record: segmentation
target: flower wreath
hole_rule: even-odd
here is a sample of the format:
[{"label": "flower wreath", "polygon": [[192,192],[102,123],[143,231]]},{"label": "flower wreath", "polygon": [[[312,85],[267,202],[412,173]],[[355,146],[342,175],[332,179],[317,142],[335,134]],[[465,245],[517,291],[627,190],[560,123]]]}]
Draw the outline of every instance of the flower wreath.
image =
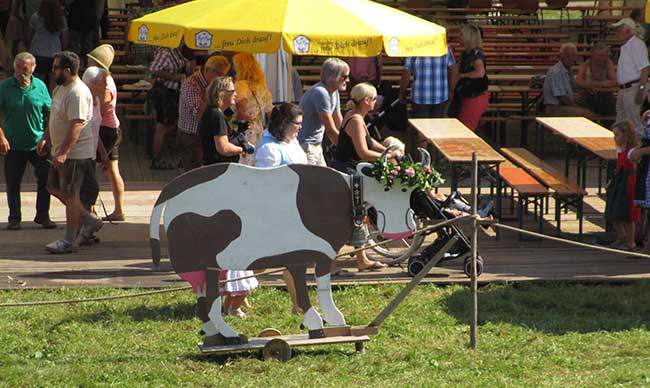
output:
[{"label": "flower wreath", "polygon": [[397,180],[402,186],[411,187],[418,187],[424,190],[427,190],[442,184],[444,180],[439,172],[429,166],[424,166],[419,162],[416,163],[404,161],[396,164],[382,158],[373,163],[372,176],[387,187],[392,187]]}]

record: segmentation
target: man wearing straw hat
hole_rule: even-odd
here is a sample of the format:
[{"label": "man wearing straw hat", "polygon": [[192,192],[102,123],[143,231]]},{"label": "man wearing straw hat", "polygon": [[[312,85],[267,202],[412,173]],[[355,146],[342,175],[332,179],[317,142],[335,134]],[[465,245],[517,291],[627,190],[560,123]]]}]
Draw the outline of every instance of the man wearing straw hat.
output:
[{"label": "man wearing straw hat", "polygon": [[[102,117],[99,135],[102,143],[108,155],[109,163],[104,172],[109,180],[114,199],[114,211],[103,219],[106,221],[124,221],[125,218],[123,210],[124,182],[121,176],[118,165],[119,155],[119,147],[121,140],[121,131],[119,127],[120,123],[116,114],[117,90],[115,82],[109,72],[106,78],[106,87],[103,99],[100,103]],[[102,44],[87,54],[88,66],[95,66],[100,67],[108,71],[114,59],[114,48],[109,44]]]}]

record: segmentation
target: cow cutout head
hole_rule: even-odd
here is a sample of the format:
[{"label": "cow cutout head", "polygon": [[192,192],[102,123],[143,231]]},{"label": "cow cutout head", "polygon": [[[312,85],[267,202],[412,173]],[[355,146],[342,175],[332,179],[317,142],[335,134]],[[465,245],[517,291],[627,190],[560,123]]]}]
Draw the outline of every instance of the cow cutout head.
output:
[{"label": "cow cutout head", "polygon": [[413,211],[410,207],[410,198],[415,187],[405,187],[400,185],[396,185],[392,187],[387,187],[375,179],[372,174],[373,164],[362,162],[357,165],[357,173],[364,177],[363,182],[363,187],[364,199],[370,206],[375,208],[377,212],[377,228],[383,238],[394,239],[399,239],[406,238],[412,235],[416,228]]}]

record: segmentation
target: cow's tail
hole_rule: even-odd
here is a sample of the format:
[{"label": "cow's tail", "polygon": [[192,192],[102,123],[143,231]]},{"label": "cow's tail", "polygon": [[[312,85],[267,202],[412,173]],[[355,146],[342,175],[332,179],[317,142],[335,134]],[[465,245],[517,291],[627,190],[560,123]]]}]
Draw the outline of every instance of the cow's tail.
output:
[{"label": "cow's tail", "polygon": [[158,268],[161,259],[160,236],[160,224],[162,216],[165,206],[165,202],[161,203],[157,203],[154,207],[151,214],[150,219],[150,243],[153,263],[156,268]]}]

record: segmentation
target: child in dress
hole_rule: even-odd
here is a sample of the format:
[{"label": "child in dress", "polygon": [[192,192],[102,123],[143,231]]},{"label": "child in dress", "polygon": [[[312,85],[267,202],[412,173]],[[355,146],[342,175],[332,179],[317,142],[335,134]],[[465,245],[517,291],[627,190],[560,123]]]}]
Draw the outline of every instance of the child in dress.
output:
[{"label": "child in dress", "polygon": [[257,288],[259,284],[257,280],[254,276],[254,272],[249,270],[221,270],[220,277],[221,283],[225,280],[239,279],[245,277],[249,278],[222,283],[219,292],[224,297],[223,308],[223,314],[237,316],[243,319],[247,316],[242,309],[242,305],[247,304],[246,297],[253,289]]},{"label": "child in dress", "polygon": [[[644,113],[642,120],[644,124],[640,147],[634,149],[630,154],[630,160],[635,163],[638,163],[637,170],[637,176],[635,192],[635,205],[642,209],[642,220],[647,221],[648,211],[650,208],[650,110]],[[645,237],[643,245],[644,246],[643,253],[650,254],[650,236],[645,236],[647,228],[638,229]]]},{"label": "child in dress", "polygon": [[634,203],[636,180],[636,164],[630,160],[630,155],[639,143],[634,126],[631,121],[626,120],[613,124],[612,129],[617,150],[616,174],[608,188],[605,216],[613,225],[616,237],[612,247],[617,249],[630,250],[635,249],[635,232],[634,223],[640,219],[640,209]]}]

